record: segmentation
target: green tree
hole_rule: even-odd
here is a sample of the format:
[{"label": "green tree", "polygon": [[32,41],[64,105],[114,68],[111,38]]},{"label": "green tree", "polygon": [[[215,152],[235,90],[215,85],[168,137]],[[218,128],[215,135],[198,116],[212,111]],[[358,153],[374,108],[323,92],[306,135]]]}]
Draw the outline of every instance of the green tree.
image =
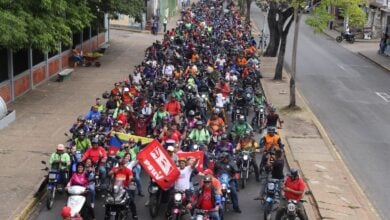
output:
[{"label": "green tree", "polygon": [[109,14],[112,16],[118,14],[123,14],[128,15],[135,18],[136,21],[140,22],[142,18],[141,16],[144,11],[146,10],[145,5],[145,1],[143,0],[88,0],[89,5],[92,10],[93,10],[93,14],[97,16],[100,20],[101,19],[103,18],[105,13]]}]

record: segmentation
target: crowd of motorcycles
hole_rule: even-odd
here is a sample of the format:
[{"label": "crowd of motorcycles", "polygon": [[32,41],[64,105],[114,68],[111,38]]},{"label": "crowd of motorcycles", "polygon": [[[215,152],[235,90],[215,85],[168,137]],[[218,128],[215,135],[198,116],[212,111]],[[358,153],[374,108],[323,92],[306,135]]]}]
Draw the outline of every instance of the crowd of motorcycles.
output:
[{"label": "crowd of motorcycles", "polygon": [[[178,27],[165,34],[162,42],[157,41],[147,48],[142,64],[135,66],[134,73],[130,74],[128,80],[118,82],[112,90],[103,93],[102,98],[107,100],[107,104],[100,110],[92,109],[92,113],[78,118],[78,123],[71,128],[66,147],[71,160],[70,170],[61,170],[59,164],[51,164],[51,168],[46,167],[48,184],[47,189],[47,208],[52,209],[56,194],[64,192],[67,179],[75,172],[84,152],[76,148],[77,142],[84,138],[105,148],[107,152],[107,160],[93,165],[95,169],[94,175],[90,180],[94,182],[96,193],[104,196],[106,212],[105,219],[126,219],[130,214],[129,201],[136,199],[129,195],[121,183],[113,182],[107,174],[118,162],[118,147],[110,146],[111,131],[135,134],[138,126],[146,126],[144,136],[160,140],[164,147],[177,146],[183,151],[204,151],[204,167],[211,170],[224,152],[217,152],[215,148],[223,139],[235,144],[246,134],[253,138],[255,132],[262,133],[266,126],[266,118],[271,105],[265,101],[260,84],[260,61],[255,50],[249,49],[257,44],[251,35],[251,26],[243,22],[233,3],[229,1],[214,0],[212,1],[201,1],[182,11],[182,19],[177,23]],[[223,219],[223,214],[230,211],[232,202],[230,185],[233,180],[243,189],[254,171],[251,162],[256,152],[235,151],[229,156],[239,169],[238,178],[232,179],[231,175],[224,173],[217,177],[221,183],[223,211],[219,217]],[[260,199],[263,206],[265,220],[270,218],[271,214],[276,208],[281,194],[279,180],[269,179],[270,170],[260,162],[260,176],[266,181],[264,197]],[[72,215],[79,213],[85,219],[91,219],[84,205],[89,197],[85,196],[86,188],[81,186],[72,186],[67,189],[68,197],[67,206],[71,207]],[[169,194],[151,180],[147,189],[149,196],[148,208],[152,219],[158,215],[161,204],[168,201]],[[185,193],[176,191],[173,196],[174,204],[169,219],[181,219],[183,214],[190,213],[183,204]],[[161,106],[173,98],[180,104],[181,114],[175,116],[153,117]],[[174,122],[182,135],[179,142],[162,139],[166,126]],[[210,135],[210,141],[206,143],[189,137],[189,133],[199,125],[205,127]],[[215,129],[205,125],[214,113],[223,120],[225,125]],[[194,209],[191,213],[195,219],[208,219],[207,212]],[[231,130],[235,123],[249,124],[243,133]],[[295,219],[294,208],[289,205],[283,216],[289,219]],[[121,112],[126,117],[124,123],[118,119]],[[136,190],[136,183],[131,183],[131,190]],[[249,118],[249,112],[253,112],[253,117]],[[129,118],[135,118],[136,124]],[[138,142],[141,150],[144,146]],[[245,63],[236,62],[244,59]],[[194,190],[199,186],[193,184]],[[108,103],[115,103],[114,107]]]}]

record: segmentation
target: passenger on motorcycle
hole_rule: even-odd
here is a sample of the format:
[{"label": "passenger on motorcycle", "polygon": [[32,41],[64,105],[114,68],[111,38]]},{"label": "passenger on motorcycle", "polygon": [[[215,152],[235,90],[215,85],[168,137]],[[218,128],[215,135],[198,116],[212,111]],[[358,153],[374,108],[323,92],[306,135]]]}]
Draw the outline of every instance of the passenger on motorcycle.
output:
[{"label": "passenger on motorcycle", "polygon": [[[276,109],[275,107],[271,107],[269,111],[269,113],[266,118],[266,126],[269,127],[277,127],[278,129],[282,129],[282,126],[283,122],[280,118],[278,114],[275,113]],[[279,126],[277,126],[277,123],[279,123]]]},{"label": "passenger on motorcycle", "polygon": [[251,133],[250,131],[246,131],[244,136],[239,141],[237,144],[236,148],[236,152],[239,151],[243,150],[248,151],[251,153],[251,160],[250,165],[253,166],[255,174],[256,181],[258,182],[260,181],[259,176],[259,169],[257,165],[256,158],[256,150],[258,149],[258,145],[254,138],[253,138]]},{"label": "passenger on motorcycle", "polygon": [[130,112],[130,122],[132,123],[134,131],[134,135],[145,137],[148,135],[148,128],[149,124],[152,119],[152,114],[148,116],[147,116],[143,114],[142,113],[137,116],[134,115],[134,112]]},{"label": "passenger on motorcycle", "polygon": [[288,200],[297,200],[297,212],[300,219],[305,220],[307,219],[302,202],[300,202],[303,196],[306,187],[304,182],[299,176],[298,170],[294,168],[290,168],[290,174],[286,179],[283,189],[284,193],[284,199],[280,200],[280,204],[277,212],[283,211],[286,208]]},{"label": "passenger on motorcycle", "polygon": [[101,117],[101,114],[98,109],[98,106],[94,105],[96,106],[92,106],[91,109],[85,117],[86,120],[91,120],[95,122],[99,121]]},{"label": "passenger on motorcycle", "polygon": [[[121,160],[118,165],[118,167],[114,167],[108,174],[108,175],[112,176],[112,180],[115,182],[116,181],[123,181],[123,187],[125,187],[127,192],[131,199],[130,200],[130,204],[129,204],[133,217],[133,219],[138,219],[136,207],[136,205],[134,201],[134,190],[130,190],[129,187],[133,179],[133,173],[130,169],[125,166],[125,160]],[[106,215],[108,214],[107,212]]]},{"label": "passenger on motorcycle", "polygon": [[255,93],[254,99],[254,103],[255,107],[262,106],[260,105],[266,106],[267,102],[266,104],[266,99],[264,95],[263,95],[261,91],[257,90]]},{"label": "passenger on motorcycle", "polygon": [[228,141],[228,135],[225,133],[221,135],[221,139],[220,143],[217,144],[215,148],[215,155],[218,157],[221,153],[226,152],[231,156],[233,156],[234,151],[234,147],[232,143]]},{"label": "passenger on motorcycle", "polygon": [[[90,190],[89,186],[89,182],[90,182],[87,175],[84,170],[84,164],[82,163],[78,163],[77,166],[77,172],[73,174],[66,186],[66,191],[72,186],[78,185],[76,186],[82,186],[89,190]],[[84,205],[86,209],[89,213],[90,215],[93,219],[95,218],[95,214],[93,209],[94,207],[94,199],[95,198],[91,197],[91,201],[87,200],[86,201]],[[94,194],[94,192],[90,194]]]},{"label": "passenger on motorcycle", "polygon": [[106,162],[107,158],[107,154],[104,148],[98,145],[98,141],[95,137],[92,141],[92,148],[89,148],[84,154],[81,160],[81,161],[85,161],[87,158],[91,158],[92,161],[94,165],[98,166],[98,168],[99,174],[102,180],[102,183],[104,186],[107,178],[107,172],[104,163]]},{"label": "passenger on motorcycle", "polygon": [[223,119],[222,118],[218,116],[218,111],[217,113],[214,109],[212,116],[207,120],[207,122],[206,126],[210,129],[211,132],[224,132],[226,131],[225,127],[225,123]]},{"label": "passenger on motorcycle", "polygon": [[205,128],[204,129],[203,122],[201,121],[197,121],[196,124],[196,128],[192,130],[190,134],[189,133],[189,137],[194,143],[199,144],[209,144],[210,140],[210,135],[209,131]]},{"label": "passenger on motorcycle", "polygon": [[184,158],[179,158],[179,168],[180,174],[174,185],[173,189],[171,192],[170,198],[167,206],[166,217],[170,216],[174,198],[173,198],[175,191],[180,191],[185,192],[187,201],[183,201],[187,204],[189,203],[189,198],[191,197],[190,186],[191,186],[190,181],[191,175],[197,164],[199,160],[199,158],[196,159],[191,165],[187,165],[187,160]]},{"label": "passenger on motorcycle", "polygon": [[237,122],[234,123],[231,129],[231,133],[233,140],[237,140],[242,137],[243,137],[246,131],[249,130],[251,133],[253,130],[253,129],[248,122],[245,121],[245,116],[241,114]]},{"label": "passenger on motorcycle", "polygon": [[51,169],[58,170],[60,173],[62,181],[63,187],[67,183],[69,171],[70,166],[71,162],[69,154],[65,152],[65,146],[62,144],[58,144],[56,150],[56,152],[52,153],[52,154],[49,159],[49,164],[51,168]]},{"label": "passenger on motorcycle", "polygon": [[192,209],[192,207],[206,211],[210,219],[214,220],[218,220],[220,219],[219,212],[219,208],[221,204],[221,196],[217,194],[217,190],[212,184],[212,177],[208,175],[206,175],[203,179],[203,186],[196,193],[196,199],[193,205],[190,203],[187,207],[188,209]]},{"label": "passenger on motorcycle", "polygon": [[168,154],[177,166],[179,165],[178,162],[178,157],[176,153],[175,154],[175,150],[174,146],[171,145],[167,147],[167,150]]},{"label": "passenger on motorcycle", "polygon": [[144,197],[144,195],[142,192],[142,182],[140,177],[141,167],[139,164],[137,159],[130,154],[132,153],[127,153],[123,156],[123,160],[125,161],[125,166],[131,170],[132,170],[134,177],[134,182],[136,183],[137,191],[138,189],[138,194],[140,197]]},{"label": "passenger on motorcycle", "polygon": [[181,106],[180,102],[177,101],[174,96],[171,95],[170,100],[170,101],[165,104],[165,110],[169,113],[170,117],[174,119],[176,123],[178,123],[180,122],[181,110]]},{"label": "passenger on motorcycle", "polygon": [[85,135],[86,134],[89,132],[89,128],[88,127],[85,123],[85,117],[81,115],[77,118],[77,121],[72,127],[69,131],[71,132],[69,133],[72,133],[74,137],[76,136],[78,131],[81,130],[83,130]]},{"label": "passenger on motorcycle", "polygon": [[220,160],[216,163],[214,168],[214,172],[216,176],[220,176],[222,173],[226,173],[230,175],[231,179],[229,183],[230,185],[231,193],[231,197],[233,205],[233,208],[235,212],[240,213],[242,212],[239,207],[239,205],[238,196],[236,188],[237,185],[236,176],[240,171],[237,166],[230,158],[229,154],[227,153],[223,153]]},{"label": "passenger on motorcycle", "polygon": [[96,189],[95,180],[95,171],[91,158],[87,158],[84,162],[84,171],[86,174],[89,181],[88,187],[87,187],[91,196],[91,206],[94,207],[94,205],[96,197]]},{"label": "passenger on motorcycle", "polygon": [[261,148],[262,147],[264,147],[263,151],[263,155],[264,154],[272,148],[270,147],[272,147],[276,148],[273,150],[277,150],[279,149],[283,151],[283,145],[279,136],[276,132],[276,128],[274,127],[270,127],[267,129],[267,133],[260,141]]},{"label": "passenger on motorcycle", "polygon": [[219,82],[216,85],[214,89],[216,93],[222,93],[223,97],[228,97],[230,92],[230,88],[228,84],[225,81],[225,79],[221,78]]},{"label": "passenger on motorcycle", "polygon": [[161,103],[159,106],[158,110],[154,113],[152,121],[152,127],[155,128],[156,128],[156,126],[162,123],[164,117],[169,117],[169,113],[164,109],[165,107],[164,103]]}]

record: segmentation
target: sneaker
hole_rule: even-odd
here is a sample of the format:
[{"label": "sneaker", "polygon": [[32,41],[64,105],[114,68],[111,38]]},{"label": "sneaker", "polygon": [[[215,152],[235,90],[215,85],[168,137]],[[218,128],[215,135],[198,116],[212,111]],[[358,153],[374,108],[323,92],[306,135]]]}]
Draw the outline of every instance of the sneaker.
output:
[{"label": "sneaker", "polygon": [[139,191],[138,196],[143,197],[144,197],[144,195],[141,191],[140,193]]},{"label": "sneaker", "polygon": [[233,210],[237,213],[241,213],[243,212],[239,209],[241,208],[237,208]]}]

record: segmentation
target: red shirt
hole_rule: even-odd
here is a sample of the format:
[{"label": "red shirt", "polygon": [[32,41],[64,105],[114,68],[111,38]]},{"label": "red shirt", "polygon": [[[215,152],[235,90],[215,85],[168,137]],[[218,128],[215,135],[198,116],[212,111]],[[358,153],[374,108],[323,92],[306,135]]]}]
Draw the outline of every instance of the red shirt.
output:
[{"label": "red shirt", "polygon": [[[298,191],[304,191],[305,189],[305,185],[304,181],[300,178],[298,180],[292,181],[291,177],[287,177],[285,184],[285,187],[287,187],[293,190]],[[303,194],[301,195],[297,195],[290,192],[285,192],[285,195],[286,199],[299,200],[301,199]]]},{"label": "red shirt", "polygon": [[113,180],[115,181],[122,180],[124,186],[128,186],[130,182],[130,180],[133,176],[133,175],[132,171],[128,168],[127,167],[123,167],[122,169],[118,167],[115,167],[111,170],[114,172],[114,176]]},{"label": "red shirt", "polygon": [[200,204],[200,208],[204,210],[210,210],[214,208],[213,205],[211,196],[212,196],[211,192],[211,188],[204,188],[203,190],[202,199]]},{"label": "red shirt", "polygon": [[228,85],[225,83],[223,86],[220,82],[218,83],[217,83],[215,87],[216,89],[220,89],[223,96],[224,97],[230,96],[229,95],[230,89]]},{"label": "red shirt", "polygon": [[83,156],[82,159],[82,161],[86,160],[87,158],[91,158],[91,159],[94,164],[97,164],[101,158],[106,158],[107,156],[107,154],[104,148],[100,146],[96,148],[92,148],[94,147],[87,149],[87,150]]},{"label": "red shirt", "polygon": [[168,111],[171,116],[175,116],[179,114],[181,111],[181,107],[179,102],[177,101],[169,101],[165,106],[166,111]]},{"label": "red shirt", "polygon": [[119,115],[118,113],[117,119],[118,121],[122,121],[123,128],[124,127],[128,126],[127,125],[127,115],[124,114],[126,113],[120,113]]}]

